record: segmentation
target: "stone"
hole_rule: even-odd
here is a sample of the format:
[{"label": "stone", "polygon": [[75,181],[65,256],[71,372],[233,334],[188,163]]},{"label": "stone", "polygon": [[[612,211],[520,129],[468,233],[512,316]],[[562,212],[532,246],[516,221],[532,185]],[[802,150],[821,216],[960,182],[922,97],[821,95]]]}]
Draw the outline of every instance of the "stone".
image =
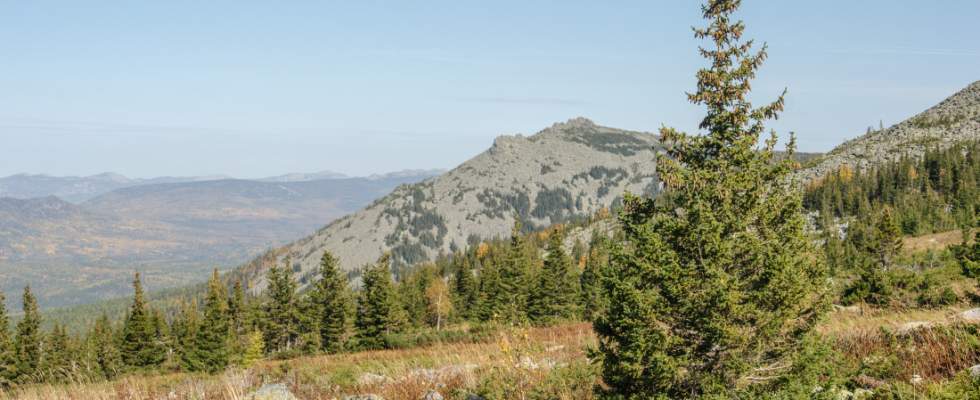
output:
[{"label": "stone", "polygon": [[298,400],[287,388],[284,384],[268,384],[261,387],[253,393],[246,395],[245,400]]},{"label": "stone", "polygon": [[364,373],[359,377],[357,381],[358,385],[367,386],[384,384],[390,381],[389,378],[383,375],[371,373]]},{"label": "stone", "polygon": [[343,397],[343,400],[384,400],[384,398],[377,394],[367,393],[369,394],[348,395]]},{"label": "stone", "polygon": [[913,321],[902,324],[897,330],[897,333],[901,335],[906,335],[912,332],[922,329],[931,327],[932,323],[925,321]]},{"label": "stone", "polygon": [[969,370],[971,377],[976,378],[980,378],[980,363],[969,368]]},{"label": "stone", "polygon": [[975,308],[963,312],[959,314],[960,318],[968,322],[975,322],[980,323],[980,308]]},{"label": "stone", "polygon": [[444,397],[438,392],[433,390],[429,390],[422,398],[422,400],[444,400]]}]

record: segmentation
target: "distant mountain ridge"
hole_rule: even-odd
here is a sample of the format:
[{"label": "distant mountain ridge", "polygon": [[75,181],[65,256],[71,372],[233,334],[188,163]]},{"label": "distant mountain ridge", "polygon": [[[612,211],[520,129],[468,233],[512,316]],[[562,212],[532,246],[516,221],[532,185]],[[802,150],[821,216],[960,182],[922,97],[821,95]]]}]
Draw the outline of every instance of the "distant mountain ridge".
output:
[{"label": "distant mountain ridge", "polygon": [[228,268],[238,265],[259,253],[308,234],[337,218],[359,209],[401,184],[417,182],[430,176],[422,172],[417,175],[401,174],[375,178],[347,178],[274,182],[227,179],[142,184],[114,189],[76,204],[52,195],[23,199],[0,196],[0,290],[10,294],[29,284],[35,287],[43,306],[76,304],[122,295],[128,291],[128,277],[134,269],[142,271],[160,287],[182,286],[203,278],[212,267]]},{"label": "distant mountain ridge", "polygon": [[[0,178],[0,197],[25,199],[55,196],[72,203],[80,203],[114,190],[131,187],[168,183],[178,183],[229,180],[288,183],[293,182],[304,182],[329,179],[353,179],[358,177],[331,171],[322,171],[311,173],[294,173],[254,179],[237,179],[227,175],[176,177],[130,178],[120,174],[109,172],[88,176],[53,176],[42,174],[30,174],[22,173]],[[434,176],[445,171],[437,169],[410,169],[380,174],[373,174],[363,178],[370,179],[383,179],[420,176]]]}]

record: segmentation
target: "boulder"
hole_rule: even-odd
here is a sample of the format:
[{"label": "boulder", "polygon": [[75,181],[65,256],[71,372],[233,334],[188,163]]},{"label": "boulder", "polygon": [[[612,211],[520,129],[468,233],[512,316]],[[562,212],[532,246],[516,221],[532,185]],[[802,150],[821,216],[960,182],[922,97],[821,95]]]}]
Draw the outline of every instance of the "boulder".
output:
[{"label": "boulder", "polygon": [[960,318],[968,322],[973,322],[980,323],[980,308],[975,308],[963,312],[959,314]]},{"label": "boulder", "polygon": [[357,381],[358,385],[367,386],[378,385],[387,383],[390,379],[386,376],[378,374],[370,373],[364,373],[359,377]]},{"label": "boulder", "polygon": [[932,322],[922,321],[912,321],[903,324],[899,326],[896,332],[901,335],[906,335],[915,331],[922,329],[928,328],[932,326]]},{"label": "boulder", "polygon": [[379,395],[370,393],[368,394],[348,395],[343,397],[343,400],[384,400],[384,398]]},{"label": "boulder", "polygon": [[298,400],[287,388],[284,384],[268,384],[261,387],[256,391],[250,394],[245,396],[245,400]]},{"label": "boulder", "polygon": [[438,392],[433,390],[429,390],[422,398],[422,400],[444,400],[444,397]]},{"label": "boulder", "polygon": [[980,378],[980,363],[969,368],[969,370],[971,377],[976,378]]}]

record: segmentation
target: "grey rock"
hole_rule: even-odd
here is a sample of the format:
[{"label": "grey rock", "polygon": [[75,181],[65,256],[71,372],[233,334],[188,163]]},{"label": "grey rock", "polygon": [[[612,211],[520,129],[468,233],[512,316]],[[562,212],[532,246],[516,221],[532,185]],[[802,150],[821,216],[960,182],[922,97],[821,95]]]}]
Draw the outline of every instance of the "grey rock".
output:
[{"label": "grey rock", "polygon": [[[492,147],[444,174],[414,184],[401,186],[362,210],[337,220],[313,234],[286,246],[278,263],[290,256],[299,276],[315,270],[326,248],[341,261],[343,269],[348,270],[376,261],[382,253],[399,246],[410,246],[413,254],[430,259],[439,254],[465,248],[473,238],[487,239],[509,235],[517,214],[526,225],[545,227],[568,218],[589,216],[609,207],[627,191],[638,194],[656,192],[659,188],[656,176],[656,154],[660,146],[657,134],[629,131],[600,126],[584,118],[576,118],[547,128],[531,136],[501,136]],[[265,287],[265,274],[258,273],[259,279],[250,285],[257,292]],[[429,221],[420,234],[410,221]],[[391,261],[398,265],[414,261],[397,258]]]},{"label": "grey rock", "polygon": [[971,377],[976,378],[980,378],[980,363],[969,368],[969,370]]},{"label": "grey rock", "polygon": [[968,322],[980,322],[980,308],[974,308],[960,313],[960,318]]},{"label": "grey rock", "polygon": [[429,390],[422,398],[422,400],[444,400],[444,397],[438,392],[433,390]]},{"label": "grey rock", "polygon": [[371,373],[363,373],[358,379],[358,384],[366,386],[384,384],[390,381],[390,379],[383,375]]},{"label": "grey rock", "polygon": [[287,388],[284,384],[268,384],[261,387],[256,391],[248,395],[246,395],[245,400],[298,400]]},{"label": "grey rock", "polygon": [[343,397],[343,400],[385,400],[382,396],[376,394],[372,394],[368,394],[348,395]]},{"label": "grey rock", "polygon": [[929,148],[946,148],[959,142],[980,139],[980,80],[972,84],[933,107],[913,117],[885,129],[874,131],[841,144],[818,160],[814,165],[799,172],[796,176],[805,181],[820,177],[837,170],[845,164],[860,171],[884,162],[897,160],[906,156],[919,157]]}]

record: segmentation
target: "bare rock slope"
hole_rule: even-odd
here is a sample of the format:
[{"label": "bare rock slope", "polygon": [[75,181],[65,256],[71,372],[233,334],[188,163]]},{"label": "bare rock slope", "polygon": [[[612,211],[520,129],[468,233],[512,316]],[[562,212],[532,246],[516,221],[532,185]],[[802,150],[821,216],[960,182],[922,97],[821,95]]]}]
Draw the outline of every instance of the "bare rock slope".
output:
[{"label": "bare rock slope", "polygon": [[841,144],[809,167],[801,171],[799,176],[805,180],[819,177],[836,170],[845,165],[858,169],[864,169],[870,166],[897,160],[905,156],[921,156],[927,149],[948,147],[959,142],[970,140],[980,140],[980,81],[977,81],[933,107],[919,114],[886,129],[872,132]]},{"label": "bare rock slope", "polygon": [[543,227],[574,218],[587,216],[618,201],[626,191],[639,194],[656,192],[658,185],[655,172],[655,152],[659,145],[655,135],[601,127],[582,117],[559,123],[528,137],[519,135],[498,137],[491,148],[445,174],[414,184],[402,186],[360,211],[337,220],[310,236],[286,246],[263,262],[254,262],[241,271],[254,282],[253,290],[261,290],[265,285],[263,271],[270,261],[281,263],[288,258],[294,271],[300,278],[314,274],[323,250],[329,250],[340,259],[344,269],[352,270],[374,261],[385,252],[391,252],[395,265],[407,265],[464,247],[477,240],[508,235],[517,217],[531,227]]}]

